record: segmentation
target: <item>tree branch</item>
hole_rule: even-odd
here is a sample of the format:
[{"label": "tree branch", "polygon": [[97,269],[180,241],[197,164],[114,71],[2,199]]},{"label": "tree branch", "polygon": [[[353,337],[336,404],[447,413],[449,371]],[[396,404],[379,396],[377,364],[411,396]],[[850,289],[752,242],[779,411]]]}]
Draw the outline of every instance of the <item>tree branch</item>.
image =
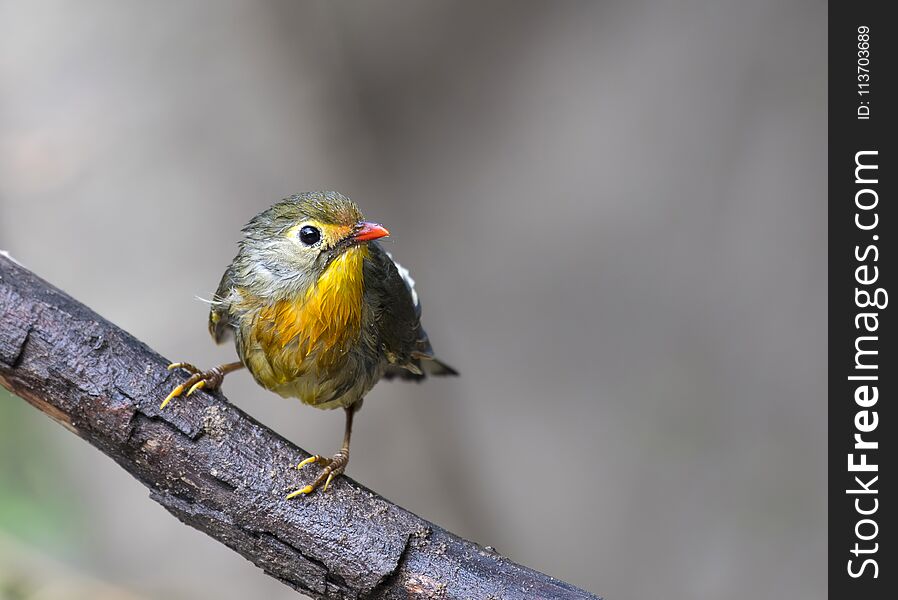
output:
[{"label": "tree branch", "polygon": [[459,537],[391,503],[346,477],[336,478],[329,491],[286,502],[285,495],[301,483],[302,475],[290,468],[309,455],[227,402],[220,393],[198,393],[159,412],[160,399],[185,375],[165,370],[167,361],[139,341],[4,256],[0,255],[0,383],[106,454],[150,489],[150,496],[185,523],[227,545],[280,581],[315,598],[539,598],[582,599],[595,597],[568,584],[516,564],[491,551]]}]

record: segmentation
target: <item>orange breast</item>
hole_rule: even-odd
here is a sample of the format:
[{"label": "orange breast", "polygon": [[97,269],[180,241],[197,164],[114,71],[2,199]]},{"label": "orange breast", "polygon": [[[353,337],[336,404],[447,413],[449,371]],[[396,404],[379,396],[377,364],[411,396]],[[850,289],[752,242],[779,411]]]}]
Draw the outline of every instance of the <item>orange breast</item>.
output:
[{"label": "orange breast", "polygon": [[[308,373],[324,377],[342,365],[348,352],[358,340],[362,323],[364,286],[362,264],[369,251],[366,246],[354,246],[343,252],[331,262],[315,284],[302,297],[277,301],[261,308],[252,333],[263,353],[270,369],[252,370],[258,379],[262,374],[262,383],[268,387],[280,386]],[[271,375],[260,373],[269,370]]]}]

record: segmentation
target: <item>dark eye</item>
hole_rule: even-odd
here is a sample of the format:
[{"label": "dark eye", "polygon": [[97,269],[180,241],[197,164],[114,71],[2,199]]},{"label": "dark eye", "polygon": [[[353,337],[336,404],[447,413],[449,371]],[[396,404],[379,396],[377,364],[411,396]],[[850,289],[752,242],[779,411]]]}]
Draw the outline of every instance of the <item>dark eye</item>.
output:
[{"label": "dark eye", "polygon": [[299,234],[300,240],[305,244],[310,246],[316,244],[320,239],[321,235],[319,230],[312,226],[306,225],[301,228]]}]

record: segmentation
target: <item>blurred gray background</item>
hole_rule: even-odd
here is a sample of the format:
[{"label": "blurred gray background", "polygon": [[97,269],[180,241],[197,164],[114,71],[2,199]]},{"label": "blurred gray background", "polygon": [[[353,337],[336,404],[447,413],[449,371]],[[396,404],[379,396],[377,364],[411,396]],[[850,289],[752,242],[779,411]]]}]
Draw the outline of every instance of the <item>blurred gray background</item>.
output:
[{"label": "blurred gray background", "polygon": [[[213,292],[246,220],[278,199],[303,190],[334,189],[349,195],[394,234],[386,245],[417,279],[427,328],[438,353],[464,376],[417,385],[380,384],[357,418],[350,475],[412,511],[529,565],[611,599],[821,598],[825,593],[826,4],[821,1],[405,2],[270,2],[0,1],[0,248],[167,356],[208,366],[233,359],[233,347],[214,347],[206,331],[207,306],[193,298]],[[105,590],[84,597],[197,598],[296,597],[238,555],[175,520],[148,498],[148,491],[108,459],[22,402],[0,396],[0,583],[0,589],[33,591],[73,572]],[[317,411],[266,392],[240,372],[224,383],[228,399],[308,450],[333,453],[341,441],[342,413]],[[59,567],[15,568],[13,557]],[[77,597],[75,585],[55,597]]]}]

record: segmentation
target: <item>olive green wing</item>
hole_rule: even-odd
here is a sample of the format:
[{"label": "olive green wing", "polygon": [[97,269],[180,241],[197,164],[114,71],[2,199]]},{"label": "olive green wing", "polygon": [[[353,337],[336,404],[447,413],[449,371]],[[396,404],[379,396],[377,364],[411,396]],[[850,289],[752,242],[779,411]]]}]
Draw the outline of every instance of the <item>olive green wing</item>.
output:
[{"label": "olive green wing", "polygon": [[425,373],[435,375],[458,375],[455,370],[435,358],[429,339],[420,322],[421,312],[420,302],[414,286],[414,281],[407,270],[393,260],[391,256],[376,243],[369,243],[370,257],[365,266],[366,301],[373,311],[381,346],[388,362],[384,377],[388,379],[395,377],[417,380],[424,379]]},{"label": "olive green wing", "polygon": [[212,299],[208,325],[210,333],[216,343],[220,344],[227,340],[234,330],[234,325],[231,321],[231,304],[235,285],[233,263],[225,270],[217,290]]}]

